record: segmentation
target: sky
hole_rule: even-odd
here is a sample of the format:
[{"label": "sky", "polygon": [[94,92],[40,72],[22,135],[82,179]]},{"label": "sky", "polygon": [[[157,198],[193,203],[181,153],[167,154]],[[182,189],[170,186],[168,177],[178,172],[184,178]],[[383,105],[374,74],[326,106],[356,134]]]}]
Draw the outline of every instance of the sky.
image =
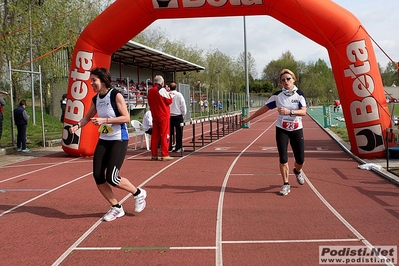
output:
[{"label": "sky", "polygon": [[[290,51],[297,61],[312,62],[322,59],[330,65],[330,61],[326,49],[277,20],[267,15],[263,16],[247,16],[245,20],[247,41],[247,51],[254,57],[259,78],[264,67],[272,60],[277,60],[285,51]],[[157,20],[147,28],[163,29],[171,39],[182,41],[190,45],[197,46],[203,50],[208,51],[216,49],[229,56],[236,58],[244,51],[244,29],[243,16],[237,17],[193,18],[165,20]],[[335,0],[334,2],[346,9],[356,16],[372,38],[393,60],[399,61],[399,17],[398,13],[399,7],[399,0],[385,0],[381,1],[371,0]],[[384,68],[390,60],[378,47],[374,45],[377,61]],[[318,0],[322,2],[331,0]]]}]

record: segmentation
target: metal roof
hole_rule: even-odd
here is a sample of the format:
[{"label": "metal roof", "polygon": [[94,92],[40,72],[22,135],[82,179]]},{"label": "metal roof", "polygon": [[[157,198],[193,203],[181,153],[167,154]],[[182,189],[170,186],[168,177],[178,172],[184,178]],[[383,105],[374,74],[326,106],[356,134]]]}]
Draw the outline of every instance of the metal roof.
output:
[{"label": "metal roof", "polygon": [[194,71],[198,71],[206,69],[201,66],[195,64],[173,56],[151,48],[133,41],[130,41],[124,45],[117,51],[112,55],[112,61],[123,64],[136,66],[140,68],[146,68],[160,71],[165,72],[175,72]]}]

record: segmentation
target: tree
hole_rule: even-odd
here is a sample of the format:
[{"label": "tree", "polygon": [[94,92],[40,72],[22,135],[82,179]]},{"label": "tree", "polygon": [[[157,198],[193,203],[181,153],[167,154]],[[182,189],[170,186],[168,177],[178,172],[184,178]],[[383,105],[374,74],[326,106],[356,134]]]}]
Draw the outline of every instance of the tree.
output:
[{"label": "tree", "polygon": [[[38,65],[41,65],[42,77],[42,83],[45,88],[52,87],[54,83],[61,79],[66,80],[71,55],[77,38],[86,25],[96,16],[100,13],[103,7],[101,3],[91,3],[87,0],[52,1],[36,0],[13,1],[5,0],[1,14],[0,37],[0,62],[1,72],[0,79],[3,84],[8,83],[8,62],[11,62],[12,67],[15,69],[30,71],[33,64],[33,71],[38,71]],[[30,75],[18,73],[13,73],[12,78],[13,87],[15,90],[15,101],[18,101],[20,97],[30,94],[31,89],[30,82]],[[37,78],[36,80],[35,95],[38,95],[39,88]],[[50,93],[50,91],[45,90],[44,93]]]},{"label": "tree", "polygon": [[380,68],[382,79],[384,86],[399,86],[399,71],[397,63],[396,65],[392,62],[388,62],[386,68],[382,72]]},{"label": "tree", "polygon": [[318,99],[325,102],[330,102],[339,97],[338,95],[335,82],[332,71],[327,65],[323,59],[319,59],[314,63],[310,62],[302,72],[300,90],[304,91],[305,95],[309,100],[313,98]]},{"label": "tree", "polygon": [[288,52],[283,53],[278,60],[273,60],[267,64],[263,71],[262,75],[262,79],[270,81],[274,86],[274,87],[278,87],[280,83],[279,79],[279,75],[282,70],[285,69],[289,69],[295,73],[299,73],[298,62],[295,61],[294,57],[290,51],[286,51]]}]

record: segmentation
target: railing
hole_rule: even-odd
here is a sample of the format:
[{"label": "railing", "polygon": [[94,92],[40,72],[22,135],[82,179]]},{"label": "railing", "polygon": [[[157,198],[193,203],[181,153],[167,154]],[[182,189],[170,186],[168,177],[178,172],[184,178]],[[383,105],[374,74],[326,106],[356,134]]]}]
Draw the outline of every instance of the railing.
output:
[{"label": "railing", "polygon": [[[228,114],[208,117],[184,122],[179,125],[182,127],[192,125],[192,138],[191,143],[192,145],[188,146],[183,144],[184,148],[191,147],[193,152],[197,147],[201,147],[229,134],[241,128],[241,113],[233,113],[232,114]],[[199,123],[201,132],[197,138],[196,127]],[[183,156],[183,148],[180,155]],[[205,125],[209,123],[209,128]],[[184,150],[187,151],[187,149]]]}]

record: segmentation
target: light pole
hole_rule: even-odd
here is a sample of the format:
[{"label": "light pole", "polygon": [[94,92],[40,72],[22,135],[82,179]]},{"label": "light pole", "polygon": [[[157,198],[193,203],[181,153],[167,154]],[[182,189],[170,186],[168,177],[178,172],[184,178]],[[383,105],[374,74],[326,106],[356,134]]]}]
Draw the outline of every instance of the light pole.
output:
[{"label": "light pole", "polygon": [[201,81],[197,81],[198,86],[199,90],[199,98],[200,112],[200,116],[202,116],[203,105],[202,98],[201,85]]},{"label": "light pole", "polygon": [[33,52],[32,33],[33,35],[32,28],[32,4],[29,4],[29,24],[30,52],[30,57],[31,77],[31,87],[32,107],[32,122],[35,126],[36,122],[35,107],[35,101],[34,82],[34,77],[33,70],[34,72],[33,60]]},{"label": "light pole", "polygon": [[217,93],[217,107],[219,111],[219,93],[220,89],[219,84],[219,75],[220,71],[218,70],[215,71],[215,72],[217,75],[218,90]]},{"label": "light pole", "polygon": [[246,29],[246,19],[244,15],[243,19],[244,37],[244,47],[245,57],[244,55],[245,61],[245,82],[247,98],[247,103],[248,109],[250,106],[250,102],[249,85],[249,78],[248,63],[247,54],[248,56],[247,50],[247,46]]}]

